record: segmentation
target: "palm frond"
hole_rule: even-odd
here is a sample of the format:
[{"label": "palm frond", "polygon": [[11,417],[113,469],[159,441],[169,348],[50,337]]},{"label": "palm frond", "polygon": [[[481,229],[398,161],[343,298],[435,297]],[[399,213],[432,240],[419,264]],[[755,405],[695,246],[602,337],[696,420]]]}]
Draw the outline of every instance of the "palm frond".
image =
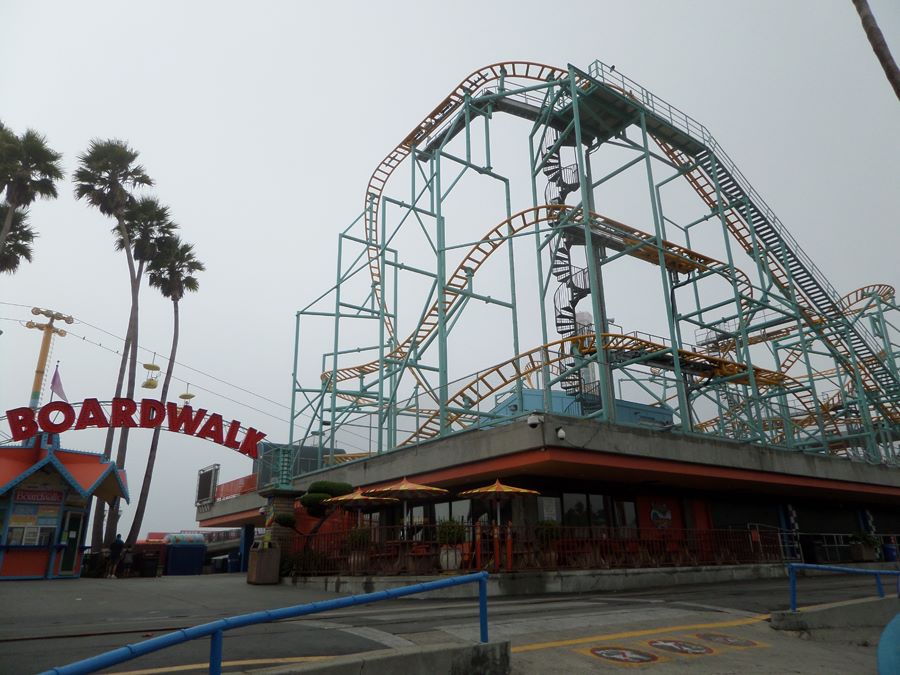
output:
[{"label": "palm frond", "polygon": [[[28,211],[15,210],[10,231],[0,255],[0,273],[15,273],[22,261],[31,262],[33,250],[32,245],[34,240],[38,235],[28,224]],[[0,204],[0,223],[5,218],[10,206],[5,204]]]}]

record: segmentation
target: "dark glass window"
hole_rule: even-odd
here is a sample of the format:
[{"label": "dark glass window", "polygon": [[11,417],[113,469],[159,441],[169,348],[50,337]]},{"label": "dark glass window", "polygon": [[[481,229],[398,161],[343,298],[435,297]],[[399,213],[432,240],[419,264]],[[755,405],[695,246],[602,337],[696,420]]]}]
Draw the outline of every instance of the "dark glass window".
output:
[{"label": "dark glass window", "polygon": [[456,520],[465,522],[469,520],[470,514],[470,500],[458,500],[451,503],[451,517]]},{"label": "dark glass window", "polygon": [[616,524],[618,527],[631,528],[637,528],[638,524],[635,502],[628,500],[618,500],[615,502]]},{"label": "dark glass window", "polygon": [[605,526],[609,524],[606,506],[605,496],[592,494],[589,495],[590,515],[591,526]]},{"label": "dark glass window", "polygon": [[589,514],[586,495],[574,493],[563,493],[563,521],[566,526],[584,526],[589,524]]},{"label": "dark glass window", "polygon": [[538,499],[538,520],[545,521],[561,522],[560,501],[558,497],[550,497],[540,496]]}]

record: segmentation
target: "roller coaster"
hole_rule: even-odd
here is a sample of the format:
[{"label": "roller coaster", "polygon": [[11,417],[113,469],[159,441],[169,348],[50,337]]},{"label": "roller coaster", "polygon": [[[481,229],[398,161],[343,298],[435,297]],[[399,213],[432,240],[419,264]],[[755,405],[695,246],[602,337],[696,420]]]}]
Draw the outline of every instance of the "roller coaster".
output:
[{"label": "roller coaster", "polygon": [[[808,257],[706,127],[599,60],[586,70],[512,61],[487,66],[469,75],[377,165],[366,187],[362,213],[339,235],[335,284],[296,314],[290,444],[318,447],[319,466],[334,460],[336,449],[355,444],[364,454],[387,452],[469,430],[506,424],[534,410],[595,419],[598,423],[639,424],[658,430],[892,465],[900,460],[900,382],[896,291],[887,284],[872,285],[841,295]],[[609,306],[622,307],[642,325],[621,327],[610,316]],[[640,220],[640,228],[599,212],[597,203]],[[638,422],[621,414],[620,403],[638,404],[647,414]],[[330,347],[310,361],[305,354],[327,333]],[[313,366],[320,375],[314,383],[305,385]]]}]

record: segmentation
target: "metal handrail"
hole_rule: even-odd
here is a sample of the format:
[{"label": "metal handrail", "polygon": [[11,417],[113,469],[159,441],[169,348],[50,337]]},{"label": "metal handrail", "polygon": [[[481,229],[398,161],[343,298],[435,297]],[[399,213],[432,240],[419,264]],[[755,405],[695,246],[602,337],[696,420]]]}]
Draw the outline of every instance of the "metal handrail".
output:
[{"label": "metal handrail", "polygon": [[294,618],[311,614],[411,595],[434,590],[477,582],[479,587],[480,642],[488,642],[487,607],[487,571],[472,574],[343,598],[235,616],[176,631],[147,640],[106,652],[102,654],[46,671],[40,675],[76,675],[96,672],[141,656],[199,638],[210,637],[209,674],[221,675],[224,631],[252,625]]},{"label": "metal handrail", "polygon": [[885,596],[884,589],[881,580],[881,575],[893,576],[897,576],[897,588],[898,598],[900,598],[900,571],[886,570],[874,570],[802,563],[788,563],[790,595],[790,608],[792,612],[797,612],[797,586],[796,569],[811,569],[846,574],[868,575],[875,576],[876,586],[879,597],[884,598]]}]

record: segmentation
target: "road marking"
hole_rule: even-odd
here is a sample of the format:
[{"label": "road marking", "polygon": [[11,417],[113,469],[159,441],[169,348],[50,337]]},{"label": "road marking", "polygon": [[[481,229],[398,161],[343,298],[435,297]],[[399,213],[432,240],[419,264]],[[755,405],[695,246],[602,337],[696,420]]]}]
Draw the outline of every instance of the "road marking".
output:
[{"label": "road marking", "polygon": [[[288,664],[319,661],[334,658],[333,656],[307,656],[305,657],[290,657],[228,661],[222,661],[222,667]],[[208,671],[209,663],[197,663],[175,666],[129,671],[119,671],[110,675],[150,675],[194,671]]]},{"label": "road marking", "polygon": [[742,626],[761,622],[769,619],[771,615],[765,614],[743,619],[706,623],[683,625],[646,629],[599,635],[581,638],[529,644],[515,646],[511,648],[511,653],[520,653],[583,644],[598,641],[618,640],[664,633],[693,631],[711,628],[720,628]]}]

